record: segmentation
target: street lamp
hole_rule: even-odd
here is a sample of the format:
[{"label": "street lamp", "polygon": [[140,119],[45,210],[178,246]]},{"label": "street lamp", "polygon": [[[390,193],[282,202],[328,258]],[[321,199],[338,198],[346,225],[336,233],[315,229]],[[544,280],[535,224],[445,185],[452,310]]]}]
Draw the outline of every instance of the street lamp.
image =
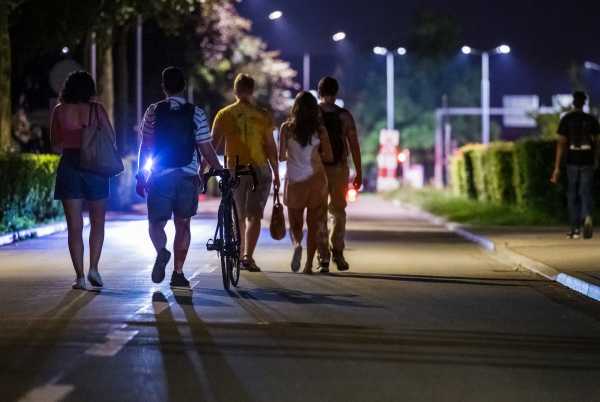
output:
[{"label": "street lamp", "polygon": [[333,35],[332,36],[332,40],[335,42],[339,42],[345,39],[346,39],[346,33],[342,31],[343,32],[338,32]]},{"label": "street lamp", "polygon": [[584,67],[589,70],[591,70],[600,71],[600,64],[588,61],[587,60],[584,64]]},{"label": "street lamp", "polygon": [[[373,54],[380,56],[386,56],[387,93],[387,130],[394,130],[395,117],[394,119],[395,109],[394,76],[395,76],[394,53],[393,51],[389,51],[386,47],[377,46],[373,48]],[[407,51],[405,47],[399,47],[395,52],[401,56],[406,55]]]},{"label": "street lamp", "polygon": [[268,15],[269,20],[270,20],[274,21],[279,19],[283,16],[283,12],[279,10],[275,10]]},{"label": "street lamp", "polygon": [[482,132],[482,144],[488,144],[490,140],[490,90],[489,67],[489,58],[490,54],[503,54],[501,55],[509,54],[511,51],[510,45],[502,44],[500,46],[488,51],[483,51],[477,50],[465,45],[461,49],[462,53],[466,55],[476,54],[477,55],[481,55],[482,61],[481,99]]}]

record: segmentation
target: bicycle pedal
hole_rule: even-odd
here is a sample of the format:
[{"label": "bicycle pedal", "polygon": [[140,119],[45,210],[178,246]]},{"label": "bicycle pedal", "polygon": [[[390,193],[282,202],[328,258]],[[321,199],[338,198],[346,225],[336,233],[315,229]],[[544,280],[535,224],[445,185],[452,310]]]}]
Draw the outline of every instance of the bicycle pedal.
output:
[{"label": "bicycle pedal", "polygon": [[207,251],[220,251],[222,248],[222,241],[218,240],[209,239],[206,245]]}]

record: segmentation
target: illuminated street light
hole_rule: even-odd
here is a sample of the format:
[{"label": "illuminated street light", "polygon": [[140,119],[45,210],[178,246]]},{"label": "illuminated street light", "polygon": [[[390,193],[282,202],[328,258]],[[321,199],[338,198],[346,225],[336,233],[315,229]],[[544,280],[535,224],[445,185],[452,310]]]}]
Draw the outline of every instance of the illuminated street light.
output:
[{"label": "illuminated street light", "polygon": [[342,41],[342,40],[346,39],[346,33],[344,32],[336,32],[332,37],[333,41],[338,42]]},{"label": "illuminated street light", "polygon": [[388,51],[387,49],[388,48],[377,46],[373,48],[373,53],[377,55],[386,55]]},{"label": "illuminated street light", "polygon": [[70,51],[69,47],[66,46],[61,49],[62,54],[66,55],[66,53],[67,55]]},{"label": "illuminated street light", "polygon": [[502,44],[491,50],[487,51],[477,50],[465,45],[461,49],[462,53],[468,55],[474,54],[477,55],[481,55],[482,63],[481,98],[482,137],[481,143],[488,144],[490,140],[490,90],[489,67],[489,58],[490,54],[498,54],[505,55],[511,52],[511,47],[505,44]]},{"label": "illuminated street light", "polygon": [[402,47],[400,47],[397,49],[397,53],[401,56],[403,56],[407,54],[407,52],[406,48]]},{"label": "illuminated street light", "polygon": [[496,52],[500,54],[508,54],[512,51],[511,50],[510,46],[504,44],[502,45],[501,45],[496,48]]},{"label": "illuminated street light", "polygon": [[268,16],[269,19],[273,21],[276,20],[280,19],[283,15],[283,12],[279,10],[278,10],[271,12]]},{"label": "illuminated street light", "polygon": [[593,62],[587,61],[584,63],[584,67],[589,70],[591,70],[600,71],[600,64],[595,63]]}]

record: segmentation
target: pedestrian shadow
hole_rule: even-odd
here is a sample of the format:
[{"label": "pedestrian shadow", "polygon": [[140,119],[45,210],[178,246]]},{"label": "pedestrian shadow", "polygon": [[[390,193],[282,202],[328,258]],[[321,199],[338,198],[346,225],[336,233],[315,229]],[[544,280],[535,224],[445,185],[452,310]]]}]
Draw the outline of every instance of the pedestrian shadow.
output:
[{"label": "pedestrian shadow", "polygon": [[524,287],[529,286],[529,282],[537,282],[537,279],[517,279],[470,277],[437,276],[423,275],[382,274],[346,273],[339,273],[331,272],[325,275],[332,278],[350,279],[363,279],[408,282],[441,283],[446,284],[472,285],[481,286],[506,287]]},{"label": "pedestrian shadow", "polygon": [[[195,294],[191,291],[183,291],[173,290],[173,294],[176,301],[179,305],[193,306],[216,307],[231,307],[231,304],[222,301],[210,299]],[[208,292],[201,291],[202,294],[208,294]],[[195,291],[197,288],[194,288]]]},{"label": "pedestrian shadow", "polygon": [[215,400],[222,401],[251,402],[252,399],[233,369],[229,364],[226,356],[222,353],[220,345],[216,343],[214,338],[209,331],[208,327],[200,317],[194,307],[193,303],[188,303],[189,299],[183,298],[176,298],[176,299],[183,311],[189,326],[194,347],[201,366],[201,375],[205,376],[206,382],[206,386],[210,388]]},{"label": "pedestrian shadow", "polygon": [[56,347],[64,336],[65,332],[79,311],[89,304],[97,295],[97,293],[77,290],[69,290],[57,304],[38,318],[32,319],[25,331],[17,334],[9,339],[4,333],[0,338],[0,354],[2,358],[3,373],[2,378],[2,400],[16,400],[31,389],[38,383],[50,381],[44,371],[49,360],[56,351]]},{"label": "pedestrian shadow", "polygon": [[152,297],[152,303],[154,311],[159,346],[163,367],[166,390],[166,397],[160,399],[173,402],[184,401],[189,401],[192,394],[196,398],[203,400],[202,396],[206,391],[200,385],[196,377],[194,368],[187,355],[187,347],[183,340],[167,299],[161,291],[156,291]]}]

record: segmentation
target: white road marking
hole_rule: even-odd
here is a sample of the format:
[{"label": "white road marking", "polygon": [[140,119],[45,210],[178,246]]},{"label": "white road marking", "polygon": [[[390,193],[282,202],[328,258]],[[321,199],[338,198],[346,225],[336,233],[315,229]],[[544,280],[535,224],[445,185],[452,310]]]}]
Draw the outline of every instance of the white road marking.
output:
[{"label": "white road marking", "polygon": [[48,384],[43,386],[35,388],[28,392],[28,393],[18,400],[18,402],[58,402],[62,400],[70,393],[76,388],[72,385],[64,385]]},{"label": "white road marking", "polygon": [[115,356],[123,347],[140,332],[137,330],[124,330],[122,329],[113,331],[107,335],[107,341],[101,344],[96,344],[89,348],[85,353],[92,356],[109,357]]}]

